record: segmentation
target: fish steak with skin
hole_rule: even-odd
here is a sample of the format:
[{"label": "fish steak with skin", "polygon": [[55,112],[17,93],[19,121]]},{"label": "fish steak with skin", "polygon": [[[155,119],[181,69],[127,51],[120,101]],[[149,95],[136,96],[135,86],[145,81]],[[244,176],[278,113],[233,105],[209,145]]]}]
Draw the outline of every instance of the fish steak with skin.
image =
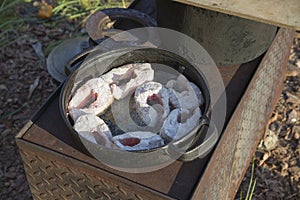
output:
[{"label": "fish steak with skin", "polygon": [[91,142],[96,144],[100,144],[109,148],[111,148],[114,146],[112,142],[112,135],[110,130],[103,120],[101,119],[97,116],[93,114],[84,114],[86,115],[82,115],[75,121],[74,128],[78,133],[80,136]]},{"label": "fish steak with skin", "polygon": [[170,80],[166,85],[167,88],[169,88],[170,102],[173,108],[184,108],[189,110],[192,111],[196,108],[202,105],[204,101],[203,98],[202,93],[198,87],[193,83],[189,81],[188,80],[184,75],[180,74],[177,78],[176,80]]},{"label": "fish steak with skin", "polygon": [[73,119],[75,122],[79,116],[86,113],[91,113],[95,115],[97,115],[101,113],[110,106],[114,99],[109,84],[101,78],[100,77],[98,78],[94,78],[89,80],[80,87],[75,93],[75,94],[70,101],[68,105],[68,109],[69,113]]},{"label": "fish steak with skin", "polygon": [[101,76],[106,82],[110,84],[112,91],[113,96],[118,100],[125,98],[128,95],[134,92],[135,89],[140,85],[148,81],[152,81],[154,77],[154,71],[151,67],[151,63],[134,63],[132,64],[128,64],[111,70],[105,74]]},{"label": "fish steak with skin", "polygon": [[147,126],[160,129],[164,120],[165,120],[168,115],[170,111],[169,104],[169,96],[168,89],[164,87],[161,83],[150,81],[152,82],[147,82],[143,84],[137,88],[134,95],[135,109],[139,117],[146,125]]},{"label": "fish steak with skin", "polygon": [[170,142],[170,141],[179,139],[190,132],[194,128],[199,124],[199,120],[202,115],[200,107],[204,102],[204,97],[203,99],[202,93],[198,87],[198,86],[188,80],[184,75],[180,74],[176,80],[171,80],[167,82],[166,86],[169,90],[169,97],[170,105],[173,109],[170,113],[167,118],[164,122],[159,134],[166,142]]},{"label": "fish steak with skin", "polygon": [[179,139],[187,134],[191,131],[198,125],[199,125],[199,120],[201,116],[201,111],[199,107],[198,107],[192,112],[184,108],[172,110],[165,121],[164,122],[162,129],[161,129],[159,134],[167,143],[173,140],[175,140]]},{"label": "fish steak with skin", "polygon": [[[110,148],[128,151],[138,151],[147,150],[160,147],[167,144],[173,140],[178,140],[186,135],[199,125],[199,121],[202,115],[200,107],[203,105],[204,101],[201,90],[198,86],[191,82],[182,74],[172,78],[172,80],[164,80],[164,84],[154,81],[154,71],[149,63],[133,63],[114,68],[97,78],[90,79],[75,91],[75,95],[71,99],[68,105],[68,111],[74,122],[73,128],[77,131],[80,136],[93,143],[103,145]],[[112,115],[103,115],[106,111]]]}]

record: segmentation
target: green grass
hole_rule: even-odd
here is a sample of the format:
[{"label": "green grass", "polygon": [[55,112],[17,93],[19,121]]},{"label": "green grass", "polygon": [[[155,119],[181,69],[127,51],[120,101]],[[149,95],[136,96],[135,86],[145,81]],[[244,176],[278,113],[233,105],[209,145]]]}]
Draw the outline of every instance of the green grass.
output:
[{"label": "green grass", "polygon": [[14,7],[14,6],[21,2],[21,0],[14,0],[16,1],[10,0],[3,0],[0,6],[0,46],[2,47],[11,42],[11,40],[17,41],[16,40],[15,38],[13,39],[8,38],[9,35],[11,35],[11,33],[15,33],[15,30],[19,28],[23,25],[24,21],[24,19],[20,18],[19,19],[13,11]]},{"label": "green grass", "polygon": [[65,0],[59,0],[57,1],[57,5],[53,10],[53,14],[57,16],[63,16],[69,19],[73,19],[83,17],[82,21],[84,22],[88,16],[95,12],[96,11],[103,9],[117,7],[126,7],[126,1],[127,3],[129,2],[124,0],[120,1],[114,1],[108,0],[104,1],[98,0],[73,0],[69,1]]},{"label": "green grass", "polygon": [[20,17],[15,11],[15,6],[19,4],[27,4],[27,6],[33,6],[33,0],[3,0],[0,4],[0,44],[1,48],[5,47],[12,44],[22,38],[25,38],[18,31],[27,23],[42,23],[48,26],[55,26],[60,22],[68,20],[74,22],[78,27],[83,26],[87,18],[93,13],[99,10],[108,8],[119,7],[126,7],[132,1],[128,0],[64,0],[57,0],[55,5],[53,5],[53,13],[50,19],[40,19],[37,17]]},{"label": "green grass", "polygon": [[[121,7],[126,8],[127,6],[132,1],[126,0],[118,0],[120,1],[112,0],[70,0],[72,1],[66,0],[57,0],[57,6],[53,8],[53,18],[55,19],[55,23],[57,23],[64,20],[71,20],[76,21],[77,25],[77,27],[83,26],[89,16],[95,12],[99,10],[105,9],[108,8]],[[61,44],[59,43],[63,41],[57,41],[59,42],[54,42],[50,44],[45,53],[47,55],[56,45]]]},{"label": "green grass", "polygon": [[21,0],[3,0],[0,7],[0,15],[2,16],[8,13],[6,12],[11,10],[9,9],[14,7],[13,6],[23,1]]},{"label": "green grass", "polygon": [[[254,174],[254,158],[252,161],[251,171],[251,175],[248,187],[246,196],[244,200],[252,200],[254,192],[254,191],[256,184],[256,178],[253,182]],[[240,196],[240,200],[243,200],[243,197],[242,192],[241,190]]]}]

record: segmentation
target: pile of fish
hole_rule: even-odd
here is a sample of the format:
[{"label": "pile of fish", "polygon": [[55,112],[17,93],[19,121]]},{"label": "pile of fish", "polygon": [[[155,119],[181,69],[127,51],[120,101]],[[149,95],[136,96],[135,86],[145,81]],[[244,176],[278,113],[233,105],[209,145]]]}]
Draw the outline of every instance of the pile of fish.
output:
[{"label": "pile of fish", "polygon": [[[134,63],[115,68],[97,78],[90,79],[78,88],[68,104],[68,112],[74,121],[74,129],[85,139],[96,144],[100,144],[110,148],[132,151],[146,150],[160,147],[180,138],[187,134],[199,124],[199,119],[202,115],[200,107],[203,103],[203,97],[199,88],[193,83],[189,81],[184,75],[180,74],[174,79],[169,80],[165,85],[161,83],[154,81],[154,71],[149,63]],[[117,108],[118,113],[112,112],[113,108]],[[124,114],[127,108],[129,115]],[[122,129],[122,131],[115,131],[115,129]],[[113,119],[118,117],[118,121]]]}]

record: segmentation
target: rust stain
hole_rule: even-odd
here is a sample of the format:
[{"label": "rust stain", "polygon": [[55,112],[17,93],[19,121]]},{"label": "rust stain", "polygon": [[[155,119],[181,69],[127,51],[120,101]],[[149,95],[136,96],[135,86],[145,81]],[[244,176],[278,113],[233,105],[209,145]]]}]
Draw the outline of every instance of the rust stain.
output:
[{"label": "rust stain", "polygon": [[282,82],[283,73],[286,65],[290,47],[293,37],[293,31],[281,28],[278,33],[267,53],[262,61],[249,86],[227,127],[206,169],[202,178],[193,195],[193,199],[233,199],[241,181],[249,164],[254,151],[266,125],[271,112],[283,85],[278,83]]}]

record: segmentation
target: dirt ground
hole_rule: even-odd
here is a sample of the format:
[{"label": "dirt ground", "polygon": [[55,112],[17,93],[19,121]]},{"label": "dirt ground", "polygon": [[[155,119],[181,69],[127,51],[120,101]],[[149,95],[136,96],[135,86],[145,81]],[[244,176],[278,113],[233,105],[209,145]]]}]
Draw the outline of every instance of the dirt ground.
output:
[{"label": "dirt ground", "polygon": [[[0,195],[1,199],[31,199],[30,191],[26,179],[22,163],[15,141],[15,136],[33,114],[49,96],[57,86],[52,78],[48,73],[46,68],[45,61],[47,54],[47,47],[57,41],[68,38],[77,34],[84,33],[84,28],[68,21],[64,21],[53,26],[45,23],[27,23],[21,29],[7,35],[8,39],[15,38],[22,38],[7,46],[0,48],[0,103],[1,107],[0,112]],[[254,190],[253,199],[300,199],[300,106],[300,40],[298,36],[295,40],[291,53],[283,91],[271,118],[269,128],[257,149],[254,158],[254,179],[256,179],[256,185]],[[241,190],[244,198],[249,185],[251,174],[251,165],[250,165],[236,198],[240,199],[240,192]]]}]

